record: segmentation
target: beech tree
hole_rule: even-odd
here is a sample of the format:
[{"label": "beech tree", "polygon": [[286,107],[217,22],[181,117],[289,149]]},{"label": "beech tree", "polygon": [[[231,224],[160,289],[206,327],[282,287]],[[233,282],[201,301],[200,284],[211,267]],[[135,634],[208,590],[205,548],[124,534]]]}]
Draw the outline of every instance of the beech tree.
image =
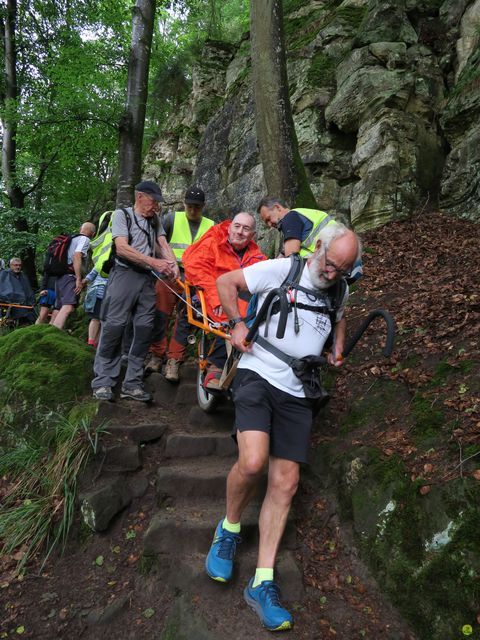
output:
[{"label": "beech tree", "polygon": [[250,0],[250,21],[252,73],[257,136],[267,190],[270,195],[282,196],[292,205],[312,207],[316,205],[299,152],[290,104],[283,30],[283,15],[282,0]]},{"label": "beech tree", "polygon": [[140,181],[141,171],[143,139],[148,91],[148,78],[155,12],[156,0],[138,0],[133,8],[132,37],[129,61],[126,108],[120,124],[119,177],[117,193],[117,206],[128,206],[132,204],[133,200],[134,185]]}]

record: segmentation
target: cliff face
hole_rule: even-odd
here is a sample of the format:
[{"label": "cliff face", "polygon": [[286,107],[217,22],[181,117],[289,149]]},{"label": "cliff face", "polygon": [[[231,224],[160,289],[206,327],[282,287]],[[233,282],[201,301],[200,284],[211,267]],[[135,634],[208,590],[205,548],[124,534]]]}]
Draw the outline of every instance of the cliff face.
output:
[{"label": "cliff face", "polygon": [[[351,222],[360,231],[403,217],[414,210],[438,205],[446,212],[474,220],[480,220],[480,0],[285,0],[285,27],[291,102],[300,150],[319,207]],[[196,71],[191,96],[150,150],[143,173],[160,181],[172,206],[181,203],[184,190],[193,180],[204,188],[211,211],[234,208],[253,209],[266,192],[257,148],[250,76],[250,50],[247,36],[236,48],[213,42],[206,45],[203,58]]]}]

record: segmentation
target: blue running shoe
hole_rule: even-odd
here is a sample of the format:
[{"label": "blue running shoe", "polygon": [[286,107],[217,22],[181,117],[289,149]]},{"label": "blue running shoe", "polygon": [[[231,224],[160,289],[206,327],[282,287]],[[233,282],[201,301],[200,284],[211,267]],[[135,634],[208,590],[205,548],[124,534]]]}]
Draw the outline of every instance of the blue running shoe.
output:
[{"label": "blue running shoe", "polygon": [[252,587],[253,577],[248,584],[244,591],[244,598],[247,603],[257,614],[265,628],[271,631],[281,631],[293,628],[293,619],[291,615],[280,603],[280,593],[279,588],[274,581],[263,581],[255,588]]},{"label": "blue running shoe", "polygon": [[205,562],[206,573],[213,579],[220,582],[227,582],[231,579],[233,570],[233,561],[237,544],[241,543],[241,537],[237,534],[228,531],[223,528],[223,518],[219,523],[216,529],[211,547]]}]

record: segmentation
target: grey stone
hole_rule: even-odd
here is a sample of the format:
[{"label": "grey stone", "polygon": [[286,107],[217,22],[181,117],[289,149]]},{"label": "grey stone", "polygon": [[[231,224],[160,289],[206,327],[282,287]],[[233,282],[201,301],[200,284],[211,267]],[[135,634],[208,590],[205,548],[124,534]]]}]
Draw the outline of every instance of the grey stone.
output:
[{"label": "grey stone", "polygon": [[173,638],[176,640],[222,640],[225,634],[219,634],[209,629],[198,608],[191,605],[189,596],[180,596],[175,599],[174,605],[165,621],[159,640],[169,640]]},{"label": "grey stone", "polygon": [[[327,10],[323,3],[306,2],[290,15],[296,19],[318,16],[318,35],[300,49],[287,52],[291,104],[300,153],[319,207],[346,221],[352,220],[360,231],[409,215],[426,198],[435,206],[435,195],[441,192],[441,204],[446,213],[480,219],[480,203],[476,188],[480,175],[474,152],[480,107],[478,33],[480,0],[446,0],[441,3],[437,0],[347,0]],[[257,146],[254,109],[250,78],[248,35],[238,45],[221,51],[215,42],[205,48],[205,62],[194,69],[194,90],[152,147],[149,157],[154,176],[161,181],[170,202],[180,202],[187,183],[196,180],[208,194],[208,213],[218,220],[223,218],[225,210],[232,206],[255,209],[266,188]],[[393,127],[400,122],[398,135],[375,137],[376,152],[363,159],[366,132],[381,120],[384,124],[390,117]],[[336,64],[336,86],[321,87],[323,78],[319,64],[323,58]],[[272,236],[260,225],[261,247],[268,252],[272,247]],[[170,402],[171,389],[164,386],[155,395],[159,402]],[[440,191],[439,179],[444,163],[444,149],[452,148],[447,161]],[[403,123],[399,112],[411,120],[411,127]],[[181,397],[181,404],[190,402],[187,397]],[[357,148],[356,135],[361,139]]]},{"label": "grey stone", "polygon": [[326,109],[325,114],[327,121],[334,123],[342,130],[348,132],[357,131],[362,122],[381,110],[388,103],[389,107],[401,110],[405,109],[412,91],[414,78],[410,72],[395,70],[391,71],[379,66],[371,67],[363,67],[345,80]]},{"label": "grey stone", "polygon": [[144,424],[135,424],[131,425],[113,424],[109,425],[106,430],[110,434],[116,436],[126,436],[135,443],[140,443],[149,442],[160,439],[165,433],[168,427],[165,423],[146,423]]},{"label": "grey stone", "polygon": [[370,44],[376,42],[404,42],[408,44],[412,44],[416,42],[418,37],[416,32],[409,20],[402,6],[397,0],[370,0],[367,15],[361,25],[359,31],[356,35],[356,41],[357,45],[361,45]]},{"label": "grey stone", "polygon": [[92,491],[83,493],[79,498],[82,516],[85,523],[93,530],[98,532],[106,530],[114,517],[131,502],[131,497],[125,479],[121,477],[116,477],[105,481],[100,487]]},{"label": "grey stone", "polygon": [[236,446],[233,440],[229,435],[219,434],[200,434],[174,433],[167,436],[165,447],[165,456],[171,458],[183,458],[215,455],[222,456],[234,455],[237,450]]},{"label": "grey stone", "polygon": [[136,475],[128,480],[128,491],[132,498],[139,498],[144,496],[148,489],[150,485],[149,479],[145,476]]},{"label": "grey stone", "polygon": [[199,406],[194,406],[189,410],[187,421],[190,426],[201,428],[209,428],[217,430],[223,430],[226,432],[232,431],[234,418],[233,404],[226,403],[218,408],[214,413],[208,414],[202,410]]},{"label": "grey stone", "polygon": [[107,448],[105,455],[104,465],[107,470],[114,471],[133,471],[139,468],[141,465],[139,448],[137,444],[118,444]]},{"label": "grey stone", "polygon": [[174,463],[160,467],[157,472],[157,490],[160,496],[183,497],[210,497],[220,498],[225,496],[226,484],[226,478],[231,466],[231,462],[217,459],[207,460],[191,460]]},{"label": "grey stone", "polygon": [[177,391],[176,391],[174,400],[175,404],[184,405],[189,405],[197,403],[196,384],[190,383],[184,383],[178,387]]},{"label": "grey stone", "polygon": [[[280,586],[283,600],[287,602],[300,602],[303,600],[305,593],[303,582],[303,573],[296,561],[293,552],[284,549],[279,555],[277,561],[275,569],[276,573],[276,578]],[[281,547],[285,547],[284,540]]]}]

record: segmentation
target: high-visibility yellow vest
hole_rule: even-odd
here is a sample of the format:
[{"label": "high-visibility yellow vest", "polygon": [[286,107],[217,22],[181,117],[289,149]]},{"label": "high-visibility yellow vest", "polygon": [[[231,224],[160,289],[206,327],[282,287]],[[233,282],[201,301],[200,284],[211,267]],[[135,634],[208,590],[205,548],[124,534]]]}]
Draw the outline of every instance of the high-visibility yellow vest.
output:
[{"label": "high-visibility yellow vest", "polygon": [[107,211],[102,214],[99,220],[97,235],[91,240],[90,247],[92,250],[92,259],[94,267],[99,274],[104,277],[108,277],[108,273],[102,271],[104,263],[109,260],[112,247],[112,230],[111,230],[113,211]]},{"label": "high-visibility yellow vest", "polygon": [[214,225],[214,221],[203,216],[195,237],[192,237],[186,213],[182,211],[176,211],[174,217],[173,232],[169,244],[175,256],[178,263],[181,264],[184,251],[189,246],[202,237],[207,230]]},{"label": "high-visibility yellow vest", "polygon": [[294,210],[305,217],[312,222],[313,227],[308,236],[308,237],[301,241],[300,256],[307,257],[314,253],[319,233],[325,226],[336,221],[330,215],[325,212],[318,210],[299,208],[295,208]]}]

